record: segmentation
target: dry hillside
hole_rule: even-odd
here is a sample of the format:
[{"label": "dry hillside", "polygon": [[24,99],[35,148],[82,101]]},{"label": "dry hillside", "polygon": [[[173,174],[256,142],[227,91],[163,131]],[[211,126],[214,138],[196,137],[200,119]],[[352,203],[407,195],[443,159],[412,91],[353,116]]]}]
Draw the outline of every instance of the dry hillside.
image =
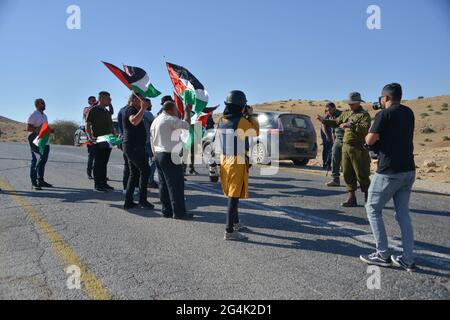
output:
[{"label": "dry hillside", "polygon": [[0,116],[0,141],[17,142],[25,142],[27,137],[26,124],[15,121],[4,117]]}]

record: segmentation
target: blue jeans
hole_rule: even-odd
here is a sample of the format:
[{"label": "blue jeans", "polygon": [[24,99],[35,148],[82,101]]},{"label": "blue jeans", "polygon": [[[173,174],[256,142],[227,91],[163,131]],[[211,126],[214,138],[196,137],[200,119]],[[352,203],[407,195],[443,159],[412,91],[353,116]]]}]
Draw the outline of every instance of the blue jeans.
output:
[{"label": "blue jeans", "polygon": [[410,264],[414,263],[414,257],[413,253],[414,247],[414,240],[413,229],[410,216],[409,207],[410,197],[413,185],[415,181],[416,175],[415,171],[402,173],[385,175],[383,174],[376,174],[371,183],[366,208],[369,220],[376,244],[377,250],[383,257],[387,257],[389,254],[388,240],[382,215],[382,211],[387,203],[392,199],[394,200],[395,216],[401,230],[401,234],[403,251],[403,259],[405,263]]},{"label": "blue jeans", "polygon": [[39,154],[32,151],[31,152],[32,158],[31,162],[30,175],[31,181],[34,185],[38,182],[42,182],[44,181],[45,169],[46,164],[48,160],[50,150],[50,146],[47,145],[45,149],[44,153],[42,156]]}]

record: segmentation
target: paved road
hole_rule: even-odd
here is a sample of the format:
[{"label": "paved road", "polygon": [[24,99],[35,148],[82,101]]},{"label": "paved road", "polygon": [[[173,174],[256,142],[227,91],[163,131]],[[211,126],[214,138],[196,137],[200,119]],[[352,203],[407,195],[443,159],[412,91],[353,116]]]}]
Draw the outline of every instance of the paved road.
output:
[{"label": "paved road", "polygon": [[[343,198],[344,189],[325,189],[326,178],[285,165],[275,177],[262,176],[253,169],[251,183],[251,199],[242,203],[240,212],[244,223],[249,226],[249,241],[245,243],[223,242],[226,200],[221,194],[219,185],[208,182],[205,169],[202,176],[187,178],[187,207],[197,218],[192,222],[168,220],[160,217],[160,206],[156,193],[150,193],[151,201],[157,204],[155,212],[146,213],[138,210],[128,213],[122,210],[122,192],[99,194],[92,191],[92,183],[85,178],[86,150],[72,147],[53,147],[47,169],[47,180],[56,186],[55,190],[31,191],[28,175],[29,153],[26,145],[0,143],[0,186],[5,190],[0,195],[0,299],[146,299],[450,299],[450,197],[419,191],[414,192],[412,202],[412,217],[415,229],[420,268],[419,273],[413,274],[394,269],[380,269],[381,290],[369,290],[366,283],[371,275],[357,257],[374,250],[364,207],[344,210],[337,205]],[[119,151],[114,151],[108,168],[112,185],[120,189],[122,157]],[[399,229],[395,222],[391,203],[384,214],[392,245],[399,246]],[[74,264],[81,272],[81,289],[68,290],[67,283],[76,284],[77,269],[66,269]]]}]

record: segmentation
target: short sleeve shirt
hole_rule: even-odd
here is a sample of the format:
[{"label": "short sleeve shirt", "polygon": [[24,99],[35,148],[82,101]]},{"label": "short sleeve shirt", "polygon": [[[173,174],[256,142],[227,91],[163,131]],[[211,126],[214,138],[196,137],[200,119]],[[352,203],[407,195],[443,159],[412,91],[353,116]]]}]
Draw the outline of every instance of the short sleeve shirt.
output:
[{"label": "short sleeve shirt", "polygon": [[97,107],[93,107],[89,112],[87,116],[86,122],[91,123],[92,127],[93,135],[96,137],[107,135],[113,133],[113,126],[111,114],[109,111],[104,108]]},{"label": "short sleeve shirt", "polygon": [[39,131],[41,127],[44,122],[48,123],[48,120],[46,115],[36,110],[36,111],[31,114],[28,119],[27,123],[31,125],[36,128],[36,131]]},{"label": "short sleeve shirt", "polygon": [[378,169],[378,174],[393,174],[405,172],[415,171],[414,150],[413,140],[414,136],[415,120],[414,114],[410,108],[402,105],[397,105],[384,110],[378,113],[371,129],[370,133],[380,134],[380,139],[377,144],[379,156]]}]

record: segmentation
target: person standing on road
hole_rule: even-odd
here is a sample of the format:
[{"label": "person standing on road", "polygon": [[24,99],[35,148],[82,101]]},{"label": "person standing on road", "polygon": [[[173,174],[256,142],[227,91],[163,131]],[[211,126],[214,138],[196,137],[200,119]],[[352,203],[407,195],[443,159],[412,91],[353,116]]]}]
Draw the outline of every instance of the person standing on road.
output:
[{"label": "person standing on road", "polygon": [[[324,170],[329,170],[331,165],[331,155],[333,143],[332,136],[332,130],[329,126],[322,125],[321,128],[321,136],[323,149],[322,153],[323,167]],[[323,119],[330,119],[330,114],[329,116],[328,111],[326,108],[325,114],[325,118]]]},{"label": "person standing on road", "polygon": [[97,144],[96,141],[98,137],[114,134],[114,129],[111,114],[112,113],[105,108],[111,105],[111,98],[109,93],[105,91],[101,91],[98,98],[99,103],[89,111],[86,121],[86,132],[89,140],[94,143],[93,145],[95,161],[93,169],[95,186],[95,190],[99,192],[105,192],[112,191],[115,189],[107,184],[107,168],[112,148],[103,144]]},{"label": "person standing on road", "polygon": [[[44,177],[45,175],[45,167],[49,157],[50,149],[49,145],[46,146],[43,154],[40,153],[37,147],[33,142],[39,134],[43,124],[48,122],[47,116],[44,112],[46,109],[46,102],[42,99],[35,100],[35,105],[36,111],[31,114],[28,119],[27,124],[27,130],[29,134],[28,138],[31,150],[32,159],[31,161],[30,176],[33,190],[42,190],[42,188],[52,188],[53,186],[45,181]],[[53,130],[50,131],[53,133]]]},{"label": "person standing on road", "polygon": [[146,136],[146,151],[148,155],[149,165],[149,171],[148,188],[152,188],[157,189],[158,185],[155,180],[156,164],[151,146],[151,134],[150,132],[151,126],[155,118],[151,111],[152,109],[152,104],[150,99],[146,98],[145,100],[146,106],[146,110],[144,114],[144,118],[143,121],[145,126]]},{"label": "person standing on road", "polygon": [[[123,154],[124,165],[123,168],[123,180],[122,178],[123,186],[123,194],[126,195],[127,187],[130,174],[130,170],[128,160],[125,155],[124,152]],[[123,116],[125,112],[128,107],[128,103],[127,105],[120,109],[118,115],[118,120],[117,118],[118,124],[119,135],[122,140],[123,140],[124,133],[123,124]],[[123,153],[123,146],[123,145],[119,147]]]},{"label": "person standing on road", "polygon": [[[332,149],[332,161],[331,165],[332,171],[332,181],[328,182],[327,185],[329,187],[340,187],[340,174],[342,158],[342,151],[343,141],[345,130],[339,127],[337,127],[332,129],[333,146]],[[326,108],[328,111],[329,119],[333,120],[338,118],[342,113],[341,111],[337,109],[335,104],[331,102],[327,104]]]},{"label": "person standing on road", "polygon": [[357,185],[358,181],[362,191],[365,195],[365,199],[367,203],[368,189],[370,185],[370,160],[368,151],[364,148],[365,138],[369,130],[371,123],[371,117],[369,113],[361,107],[361,103],[365,102],[361,99],[361,94],[357,92],[353,92],[345,102],[349,104],[351,110],[344,112],[334,120],[327,120],[319,115],[317,119],[325,125],[332,128],[340,127],[345,130],[342,149],[343,157],[342,161],[344,173],[344,179],[347,186],[348,198],[346,202],[342,203],[342,207],[357,207],[357,200],[356,195]]},{"label": "person standing on road", "polygon": [[[148,154],[146,148],[147,138],[146,129],[144,123],[144,115],[148,107],[147,101],[140,94],[134,93],[130,95],[128,107],[122,115],[123,133],[123,144],[122,146],[124,154],[128,162],[130,173],[127,185],[124,206],[126,210],[134,208],[138,206],[143,209],[154,210],[154,205],[147,201],[147,187],[149,176]],[[134,203],[133,196],[135,189],[139,182],[139,204]]]},{"label": "person standing on road", "polygon": [[226,107],[223,116],[219,121],[217,133],[222,153],[220,160],[221,166],[220,174],[222,187],[224,195],[228,197],[228,207],[224,240],[233,240],[238,241],[247,240],[246,236],[239,232],[243,227],[238,218],[238,207],[240,199],[247,199],[249,196],[248,186],[249,172],[249,138],[259,136],[259,124],[257,119],[253,114],[253,109],[247,105],[247,99],[244,92],[235,90],[230,92],[225,103]]},{"label": "person standing on road", "polygon": [[[92,176],[94,160],[95,159],[94,154],[94,149],[92,145],[88,143],[87,147],[88,153],[87,171],[87,175],[89,180],[93,180],[93,176]],[[83,122],[85,126],[85,133],[86,131],[86,120],[90,110],[96,105],[97,105],[97,101],[96,97],[92,96],[88,98],[88,107],[85,107],[83,111]]]},{"label": "person standing on road", "polygon": [[[412,188],[416,177],[416,169],[414,157],[414,140],[415,119],[413,111],[408,107],[401,104],[402,94],[403,94],[401,84],[393,83],[385,86],[382,92],[381,103],[386,109],[377,114],[375,121],[366,138],[366,144],[376,149],[379,157],[378,168],[369,188],[369,195],[366,207],[368,217],[375,240],[377,251],[370,255],[360,257],[362,261],[371,265],[386,266],[394,265],[410,272],[415,271],[416,267],[414,261],[414,239],[413,228],[410,216],[409,205]],[[399,256],[389,256],[388,240],[382,214],[382,210],[392,198],[394,202],[395,216],[401,231],[403,254]]]},{"label": "person standing on road", "polygon": [[[95,159],[95,153],[92,144],[88,144],[87,146],[88,152],[87,174],[89,180],[93,180],[92,171],[93,173],[93,167]],[[92,96],[88,98],[88,106],[84,108],[83,113],[83,122],[85,126],[85,134],[86,132],[86,121],[90,110],[98,104],[96,97]],[[114,114],[114,109],[112,105],[111,105],[107,107],[107,109],[113,117]]]},{"label": "person standing on road", "polygon": [[178,118],[178,111],[175,103],[171,101],[166,101],[163,106],[163,111],[153,122],[151,128],[152,147],[155,157],[159,180],[159,186],[160,198],[162,205],[162,213],[164,217],[177,219],[188,220],[193,219],[193,215],[186,212],[183,168],[181,163],[180,150],[182,147],[180,139],[181,134],[181,130],[189,130],[191,121],[190,114],[193,106],[186,106],[184,113],[184,121]]}]

